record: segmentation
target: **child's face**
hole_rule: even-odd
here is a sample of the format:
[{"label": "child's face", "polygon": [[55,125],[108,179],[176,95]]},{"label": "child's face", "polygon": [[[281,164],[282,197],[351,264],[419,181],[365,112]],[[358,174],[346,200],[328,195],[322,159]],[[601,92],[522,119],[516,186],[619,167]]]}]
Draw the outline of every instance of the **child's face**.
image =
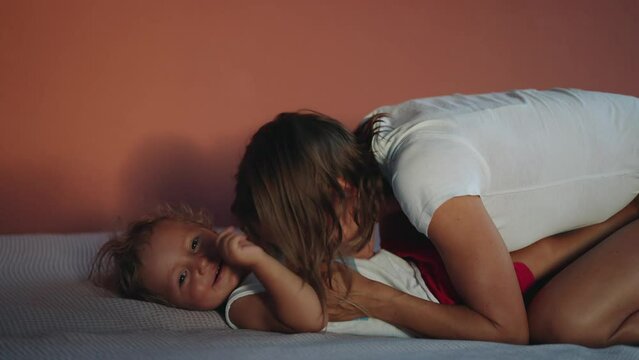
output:
[{"label": "child's face", "polygon": [[167,220],[156,224],[147,246],[143,247],[140,256],[141,263],[140,274],[142,283],[148,291],[162,297],[177,307],[196,310],[209,310],[214,309],[223,303],[234,289],[238,286],[245,272],[224,263],[217,252],[216,245],[218,234],[196,224]]}]

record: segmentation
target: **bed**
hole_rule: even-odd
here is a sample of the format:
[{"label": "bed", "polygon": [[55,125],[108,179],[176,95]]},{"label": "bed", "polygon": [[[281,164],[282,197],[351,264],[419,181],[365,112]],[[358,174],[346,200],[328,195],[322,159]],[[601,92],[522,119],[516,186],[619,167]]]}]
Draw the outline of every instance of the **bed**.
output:
[{"label": "bed", "polygon": [[0,359],[115,358],[189,359],[194,358],[239,359],[455,359],[467,358],[478,359],[510,358],[525,359],[555,358],[566,359],[639,359],[639,348],[630,346],[615,346],[603,349],[594,349],[573,345],[552,345],[518,346],[484,342],[356,336],[324,333],[291,335],[244,330],[231,330],[217,312],[197,312],[170,308],[155,304],[119,298],[104,290],[94,286],[86,279],[92,258],[98,248],[109,236],[105,233],[47,234],[0,235]]}]

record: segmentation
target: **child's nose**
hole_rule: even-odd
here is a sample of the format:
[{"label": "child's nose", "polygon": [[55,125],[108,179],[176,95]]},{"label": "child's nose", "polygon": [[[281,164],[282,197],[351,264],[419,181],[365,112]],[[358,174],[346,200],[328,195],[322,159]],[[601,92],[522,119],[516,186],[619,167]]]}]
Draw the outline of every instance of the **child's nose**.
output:
[{"label": "child's nose", "polygon": [[197,269],[199,274],[204,275],[209,267],[209,262],[206,256],[199,256],[197,261]]}]

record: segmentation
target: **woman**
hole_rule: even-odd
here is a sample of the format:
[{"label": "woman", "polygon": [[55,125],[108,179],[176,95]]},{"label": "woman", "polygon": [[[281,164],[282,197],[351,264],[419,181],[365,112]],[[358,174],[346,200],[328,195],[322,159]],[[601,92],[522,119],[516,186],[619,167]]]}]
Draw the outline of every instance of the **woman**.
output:
[{"label": "woman", "polygon": [[[383,196],[385,178],[403,213],[417,231],[428,236],[441,259],[459,301],[453,306],[424,302],[352,275],[351,290],[340,294],[359,306],[331,306],[331,319],[348,319],[362,315],[362,307],[372,316],[432,337],[486,340],[517,343],[538,342],[571,342],[594,346],[639,342],[639,267],[633,260],[639,252],[637,212],[626,211],[622,220],[604,228],[595,225],[614,215],[636,197],[639,185],[639,100],[632,97],[575,90],[529,91],[423,99],[377,110],[360,129],[360,142],[337,125],[330,127],[330,120],[304,121],[305,126],[268,124],[254,136],[240,165],[233,209],[254,239],[277,248],[288,266],[314,287],[324,302],[335,274],[321,271],[323,265],[339,257],[363,250],[371,235],[373,224],[381,214],[393,214]],[[580,228],[565,235],[564,245],[550,250],[562,254],[567,266],[536,295],[526,313],[509,252],[516,252],[540,239]],[[604,241],[584,255],[579,255],[604,237]],[[285,114],[303,119],[306,115]]]}]

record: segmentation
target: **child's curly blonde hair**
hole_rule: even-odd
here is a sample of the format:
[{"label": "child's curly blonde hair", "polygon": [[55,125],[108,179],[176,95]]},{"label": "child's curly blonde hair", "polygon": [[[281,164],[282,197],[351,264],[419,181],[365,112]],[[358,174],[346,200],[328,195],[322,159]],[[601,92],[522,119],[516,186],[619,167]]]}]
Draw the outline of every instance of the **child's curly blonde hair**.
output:
[{"label": "child's curly blonde hair", "polygon": [[139,275],[139,270],[141,266],[140,255],[142,249],[148,242],[157,224],[166,221],[174,221],[197,224],[206,228],[212,228],[212,221],[206,209],[195,210],[185,204],[174,205],[170,204],[165,204],[160,206],[152,213],[130,223],[125,231],[114,235],[101,246],[94,259],[89,274],[89,278],[95,285],[113,290],[124,297],[134,299],[158,303],[168,306],[173,306],[168,301],[148,291],[143,285]]}]

